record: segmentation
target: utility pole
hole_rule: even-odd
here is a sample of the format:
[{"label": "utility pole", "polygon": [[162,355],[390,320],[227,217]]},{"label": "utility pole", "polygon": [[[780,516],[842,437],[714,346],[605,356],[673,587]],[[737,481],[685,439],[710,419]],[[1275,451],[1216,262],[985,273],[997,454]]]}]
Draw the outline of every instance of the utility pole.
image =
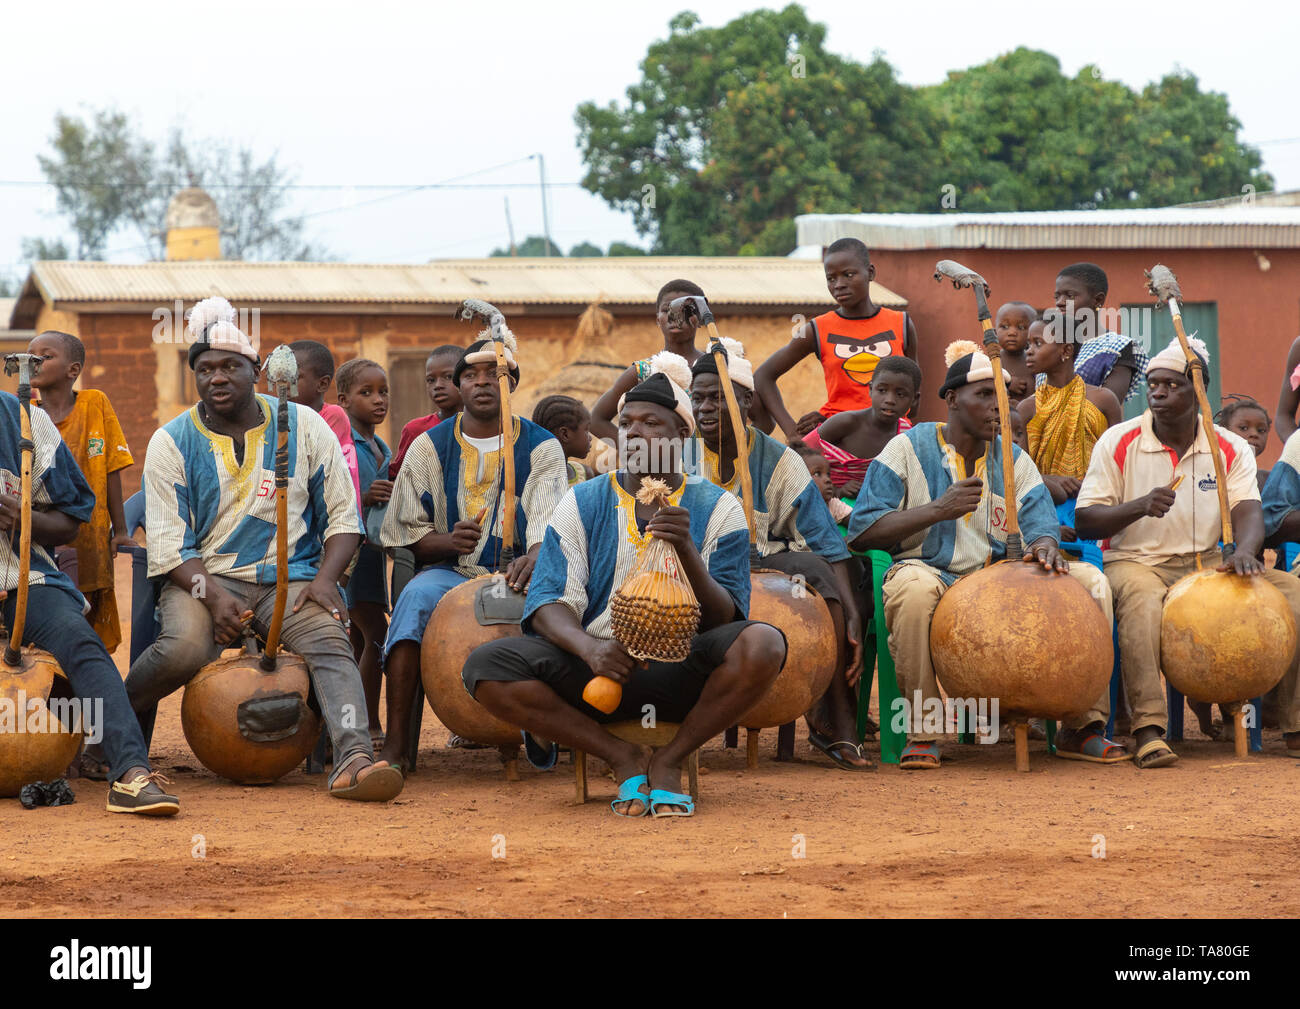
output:
[{"label": "utility pole", "polygon": [[549,227],[549,217],[547,203],[547,186],[543,155],[539,152],[535,156],[539,162],[542,212],[545,247],[545,254],[548,258],[551,254],[551,239]]},{"label": "utility pole", "polygon": [[518,253],[511,218],[509,206],[508,196],[505,197],[505,213],[509,239],[509,247],[511,257],[517,257]]}]

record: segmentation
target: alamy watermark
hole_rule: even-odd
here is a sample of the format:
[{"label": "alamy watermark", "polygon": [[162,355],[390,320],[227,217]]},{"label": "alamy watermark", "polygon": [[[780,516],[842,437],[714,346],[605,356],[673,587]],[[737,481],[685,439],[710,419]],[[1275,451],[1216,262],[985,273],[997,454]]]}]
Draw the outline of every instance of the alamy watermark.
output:
[{"label": "alamy watermark", "polygon": [[978,736],[981,744],[995,744],[1000,737],[999,698],[923,698],[921,691],[915,690],[912,698],[898,697],[891,702],[891,729],[896,733],[922,737],[933,737],[951,732],[972,733]]},{"label": "alamy watermark", "polygon": [[[188,330],[183,302],[177,299],[172,306],[161,306],[152,310],[151,317],[154,321],[152,332],[152,339],[155,344],[170,343],[181,345],[191,345],[199,340]],[[237,309],[236,325],[248,338],[254,346],[258,346],[260,341],[260,308],[250,308],[245,307]]]},{"label": "alamy watermark", "polygon": [[103,698],[77,697],[72,698],[28,696],[21,688],[14,697],[0,697],[0,733],[35,734],[82,732],[87,743],[97,744],[103,740]]},{"label": "alamy watermark", "polygon": [[1109,333],[1123,334],[1146,353],[1152,352],[1155,335],[1155,319],[1153,307],[1147,306],[1111,308],[1103,307],[1076,315],[1073,303],[1068,301],[1065,311],[1054,308],[1044,311],[1043,320],[1046,325],[1044,338],[1047,342],[1083,344]]}]

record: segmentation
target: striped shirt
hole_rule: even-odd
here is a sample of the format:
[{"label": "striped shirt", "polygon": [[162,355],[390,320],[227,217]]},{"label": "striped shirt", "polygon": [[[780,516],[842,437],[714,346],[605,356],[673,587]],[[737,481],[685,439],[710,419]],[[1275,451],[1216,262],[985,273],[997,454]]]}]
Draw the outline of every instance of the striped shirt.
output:
[{"label": "striped shirt", "polygon": [[[754,547],[760,557],[787,551],[801,551],[817,553],[830,561],[846,560],[850,555],[821,494],[799,453],[752,427],[748,427],[748,462],[753,490],[753,510],[756,535]],[[737,471],[729,482],[722,483],[719,473],[718,456],[696,438],[691,446],[699,456],[699,475],[731,492],[740,500],[744,491]]]},{"label": "striped shirt", "polygon": [[[1097,441],[1077,499],[1076,511],[1095,505],[1111,506],[1141,498],[1158,485],[1169,485],[1181,476],[1173,506],[1162,518],[1143,517],[1120,530],[1103,543],[1103,561],[1130,560],[1154,566],[1174,558],[1213,549],[1220,540],[1221,530],[1217,480],[1211,450],[1198,416],[1195,440],[1181,459],[1154,434],[1151,413],[1148,409],[1141,416],[1107,429]],[[1242,501],[1260,500],[1254,452],[1240,437],[1216,425],[1215,429],[1224,458],[1230,509]]]},{"label": "striped shirt", "polygon": [[[96,502],[95,496],[49,416],[39,406],[30,409],[33,449],[32,463],[32,507],[59,511],[83,523],[90,521]],[[21,434],[20,405],[16,396],[0,390],[0,474],[5,494],[20,496],[21,452],[19,445]],[[50,551],[32,540],[28,585],[46,585],[64,590],[76,599],[78,607],[84,606],[84,600],[68,576],[60,571]],[[18,587],[19,559],[9,535],[0,535],[0,587],[10,592]]]},{"label": "striped shirt", "polygon": [[[954,483],[967,478],[964,459],[944,440],[944,423],[921,423],[890,440],[870,467],[849,522],[848,540],[854,540],[885,515],[919,507],[938,500]],[[934,569],[948,585],[961,576],[1006,556],[1006,509],[999,437],[989,444],[983,457],[976,461],[974,475],[984,481],[984,489],[977,509],[959,519],[941,521],[910,536],[893,551],[895,561],[920,562]],[[1044,537],[1059,543],[1059,529],[1053,501],[1029,455],[1013,445],[1014,472],[1022,545],[1026,546]]]},{"label": "striped shirt", "polygon": [[[1300,509],[1300,430],[1288,437],[1279,459],[1270,472],[1262,492],[1262,503],[1266,537],[1271,537],[1277,532],[1284,519],[1293,511]],[[1291,570],[1300,570],[1300,555]]]},{"label": "striped shirt", "polygon": [[[480,538],[473,550],[457,559],[456,570],[468,577],[489,573],[490,566],[500,564],[503,510],[498,506],[502,488],[501,449],[481,454],[462,433],[463,414],[457,414],[453,421],[436,425],[411,443],[395,484],[381,532],[383,547],[409,547],[431,532],[448,533],[461,519],[474,520],[486,510]],[[516,417],[514,421],[515,509],[515,540],[529,549],[541,541],[548,520],[568,486],[568,473],[562,447],[552,434],[527,419]]]},{"label": "striped shirt", "polygon": [[[196,405],[154,433],[148,447],[143,474],[147,511],[149,577],[159,577],[191,559],[200,559],[208,572],[251,583],[272,585],[276,579],[276,503],[274,458],[278,439],[277,400],[258,393],[264,421],[245,433],[242,463],[236,458],[232,438],[207,429]],[[317,573],[325,541],[336,534],[362,534],[356,495],[338,440],[324,419],[311,408],[288,404],[288,444],[287,531],[290,581],[311,580]]]},{"label": "striped shirt", "polygon": [[[833,486],[838,490],[851,481],[862,481],[872,459],[858,457],[822,438],[819,429],[815,429],[803,437],[804,443],[824,455],[828,462],[830,476]],[[907,417],[900,417],[895,434],[900,434],[914,426]]]},{"label": "striped shirt", "polygon": [[[620,486],[616,471],[606,476],[586,481],[568,490],[552,515],[528,588],[522,624],[530,634],[532,614],[548,603],[563,603],[575,614],[588,634],[603,639],[612,638],[610,596],[632,573],[651,537],[639,530],[635,515],[635,499]],[[750,590],[749,540],[743,509],[735,497],[699,477],[687,476],[669,502],[690,512],[691,537],[713,579],[730,594],[741,618],[748,614]]]}]

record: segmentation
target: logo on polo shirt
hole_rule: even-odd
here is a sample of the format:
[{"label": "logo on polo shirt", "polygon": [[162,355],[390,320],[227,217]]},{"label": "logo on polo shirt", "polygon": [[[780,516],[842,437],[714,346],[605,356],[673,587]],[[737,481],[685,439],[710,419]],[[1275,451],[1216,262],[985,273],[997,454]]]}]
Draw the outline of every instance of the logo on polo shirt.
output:
[{"label": "logo on polo shirt", "polygon": [[1217,481],[1214,475],[1209,475],[1198,481],[1197,486],[1200,491],[1217,491]]}]

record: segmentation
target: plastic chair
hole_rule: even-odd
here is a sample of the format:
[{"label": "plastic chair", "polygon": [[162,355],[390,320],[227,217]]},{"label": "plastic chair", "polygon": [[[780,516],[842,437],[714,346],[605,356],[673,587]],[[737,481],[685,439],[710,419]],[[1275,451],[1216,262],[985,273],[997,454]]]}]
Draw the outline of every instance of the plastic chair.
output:
[{"label": "plastic chair", "polygon": [[[871,550],[857,556],[864,556],[870,565],[873,601],[873,612],[871,622],[871,635],[875,643],[879,698],[879,733],[882,763],[898,764],[906,741],[906,734],[893,730],[895,703],[901,696],[897,681],[895,665],[888,644],[888,636],[883,599],[883,580],[893,562],[892,556],[885,551]],[[858,719],[857,730],[861,739],[869,712],[872,672],[865,670],[859,688]]]}]

